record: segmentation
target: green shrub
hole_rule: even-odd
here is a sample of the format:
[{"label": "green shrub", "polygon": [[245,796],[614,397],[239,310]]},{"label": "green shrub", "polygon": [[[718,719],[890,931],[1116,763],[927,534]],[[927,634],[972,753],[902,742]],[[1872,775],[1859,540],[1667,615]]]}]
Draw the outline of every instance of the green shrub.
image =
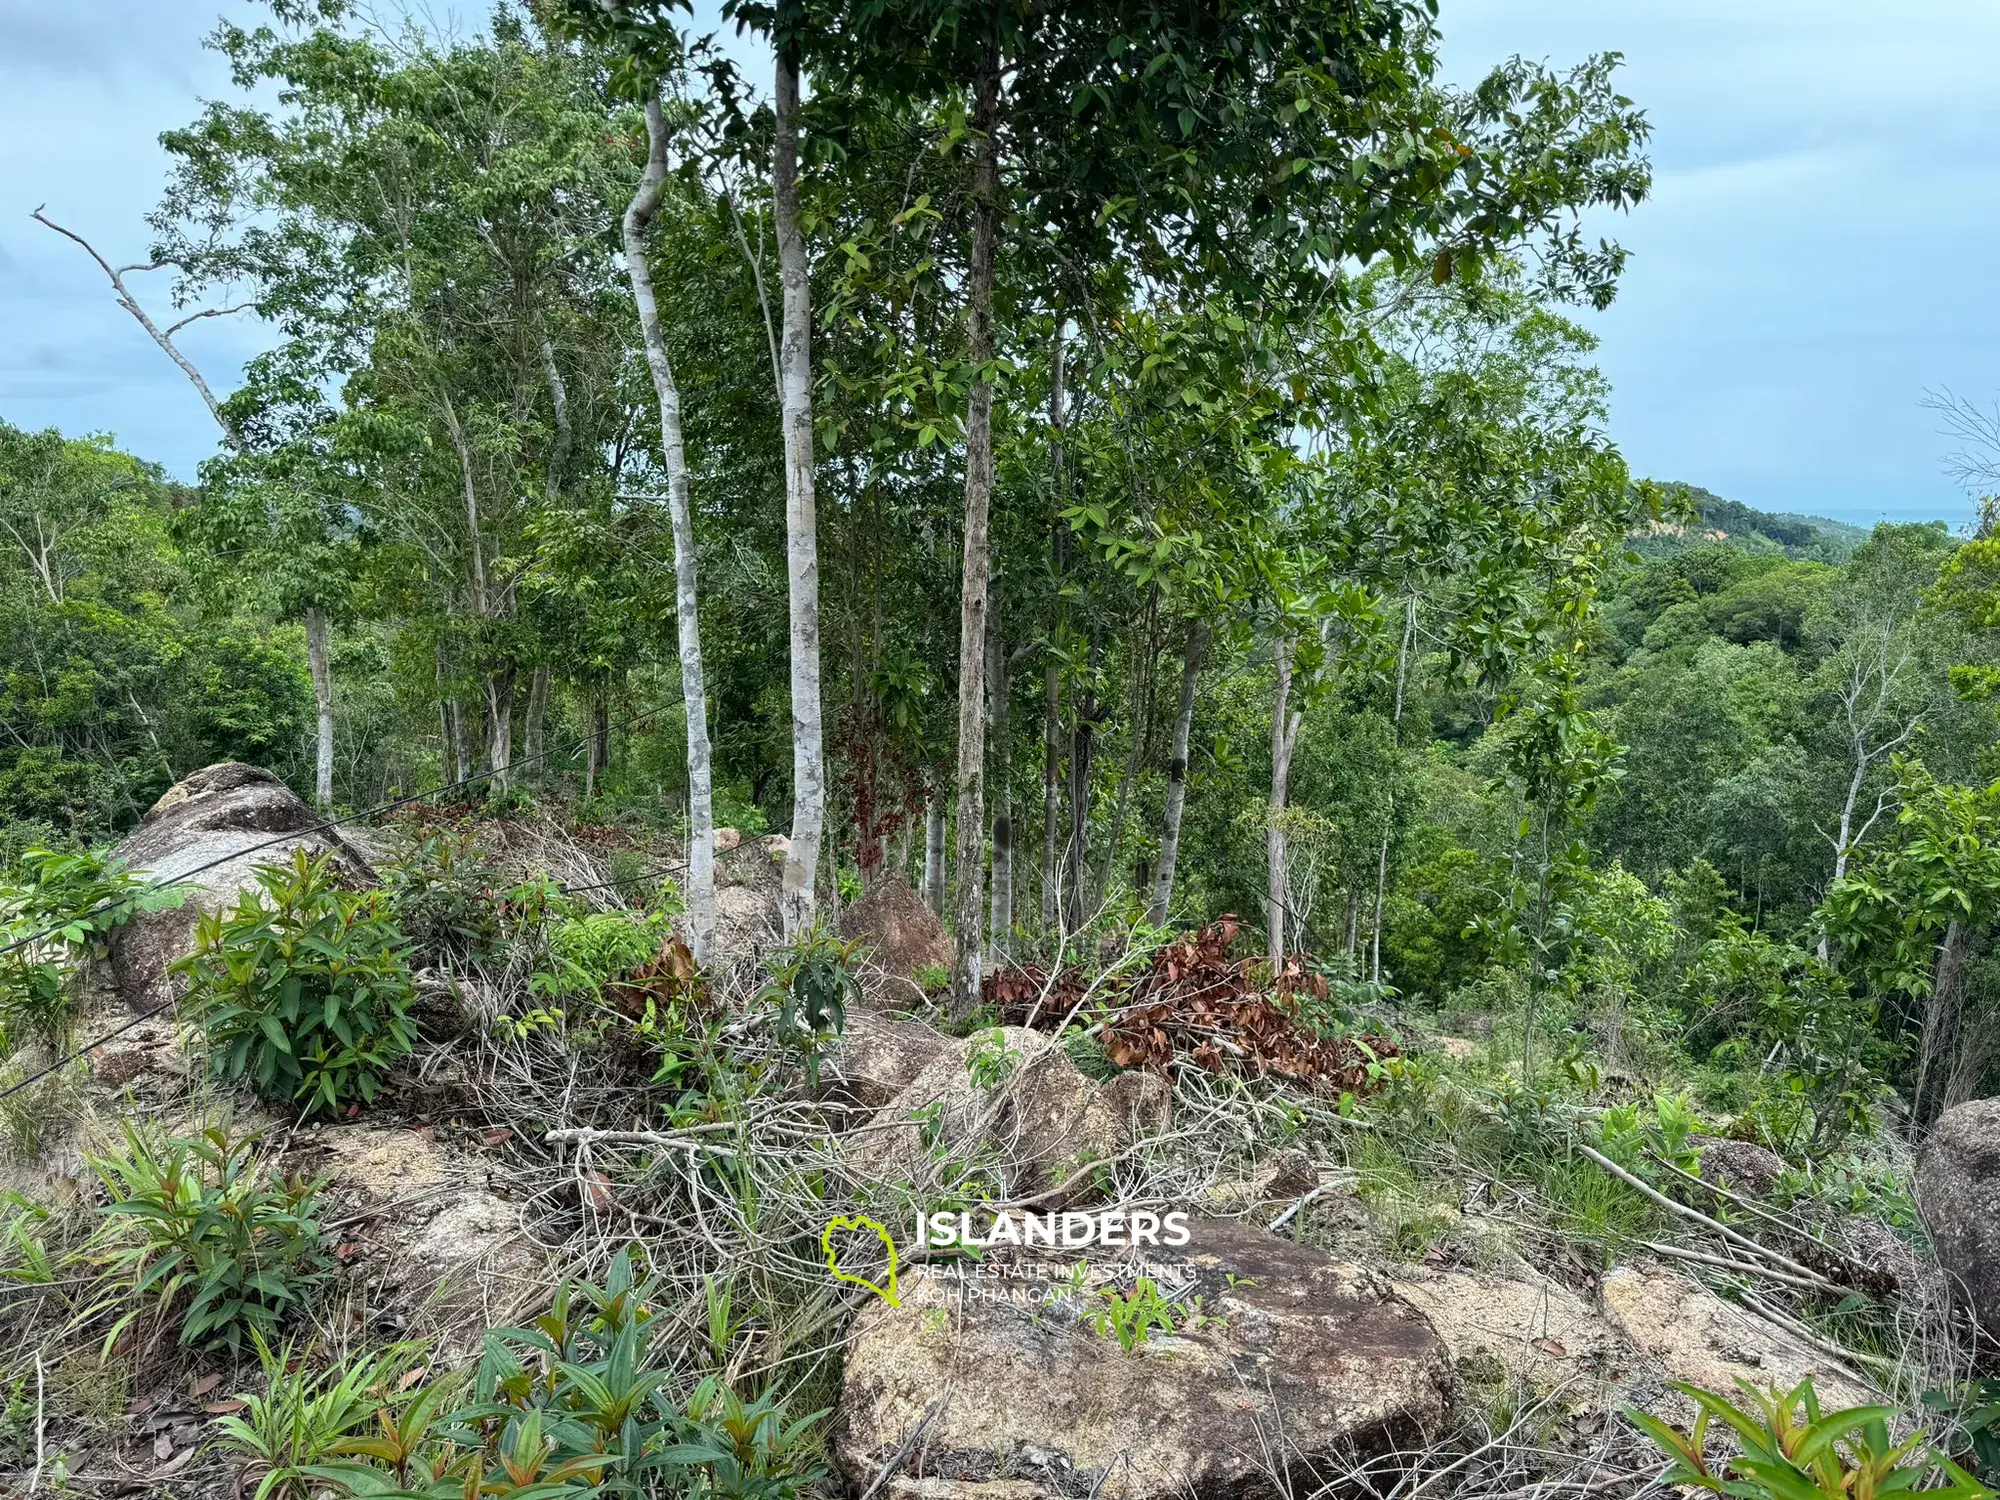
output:
[{"label": "green shrub", "polygon": [[318,1221],[316,1185],[269,1180],[256,1157],[254,1135],[234,1137],[224,1128],[208,1128],[197,1140],[171,1139],[156,1145],[127,1124],[124,1150],[91,1162],[111,1201],[95,1246],[111,1294],[103,1306],[135,1300],[142,1304],[119,1316],[105,1342],[107,1348],[151,1306],[154,1330],[178,1319],[183,1345],[240,1348],[247,1334],[271,1339],[286,1315],[300,1307],[328,1273]]},{"label": "green shrub", "polygon": [[538,977],[538,990],[553,994],[600,990],[605,982],[626,974],[654,959],[672,931],[673,921],[671,913],[642,914],[626,911],[605,911],[564,919],[549,925],[548,942],[554,965],[552,972]]},{"label": "green shrub", "polygon": [[305,1500],[319,1486],[317,1468],[369,1442],[350,1435],[375,1423],[377,1412],[389,1412],[396,1380],[414,1363],[414,1348],[400,1345],[350,1361],[341,1370],[309,1370],[287,1344],[275,1352],[263,1337],[252,1334],[265,1385],[263,1393],[242,1393],[243,1410],[215,1423],[220,1448],[247,1457],[260,1476],[251,1500]]},{"label": "green shrub", "polygon": [[502,907],[492,875],[473,836],[445,830],[424,836],[407,858],[383,870],[392,913],[401,929],[419,951],[449,962],[484,961],[500,953],[507,936]]},{"label": "green shrub", "polygon": [[77,993],[87,964],[105,959],[114,930],[141,912],[179,903],[178,892],[146,889],[143,882],[117,867],[103,851],[65,853],[37,846],[22,854],[18,881],[0,886],[0,948],[21,944],[0,955],[0,1053],[10,1053],[26,1040],[38,1040],[56,1051],[66,1050]]},{"label": "green shrub", "polygon": [[[1888,1424],[1901,1414],[1890,1406],[1865,1406],[1821,1414],[1810,1375],[1787,1393],[1774,1386],[1762,1390],[1738,1377],[1746,1406],[1737,1406],[1718,1393],[1682,1383],[1673,1386],[1696,1404],[1698,1414],[1692,1430],[1684,1432],[1648,1414],[1628,1409],[1627,1417],[1673,1461],[1664,1483],[1750,1500],[1848,1500],[1918,1491],[1937,1500],[1985,1500],[1992,1493],[1945,1456],[1928,1447],[1921,1431],[1892,1444]],[[1725,1463],[1726,1479],[1708,1460],[1707,1429],[1712,1418],[1723,1423],[1737,1439],[1738,1452]]]},{"label": "green shrub", "polygon": [[1098,1293],[1104,1304],[1088,1315],[1087,1322],[1100,1336],[1115,1337],[1124,1352],[1129,1354],[1147,1342],[1153,1330],[1169,1334],[1174,1333],[1173,1308],[1150,1279],[1141,1277],[1130,1290],[1122,1293],[1111,1288],[1104,1288]]},{"label": "green shrub", "polygon": [[183,1008],[198,1021],[209,1045],[212,1070],[227,1081],[246,1082],[266,1098],[300,1103],[310,1111],[332,1111],[356,1100],[371,1102],[387,1069],[411,1050],[415,1027],[408,1014],[414,994],[407,962],[408,944],[387,911],[384,893],[343,889],[328,854],[314,859],[301,848],[289,866],[264,867],[257,872],[258,890],[244,892],[234,911],[205,914],[198,925],[195,950],[174,967],[192,980]]},{"label": "green shrub", "polygon": [[770,978],[758,998],[775,1005],[774,1033],[781,1044],[799,1052],[811,1087],[817,1087],[819,1064],[830,1042],[843,1030],[847,1003],[859,993],[853,970],[866,939],[842,940],[821,922],[772,957]]},{"label": "green shrub", "polygon": [[682,1410],[667,1392],[670,1371],[652,1362],[657,1300],[668,1291],[635,1275],[629,1251],[613,1260],[604,1285],[564,1283],[534,1327],[489,1330],[468,1404],[448,1406],[449,1388],[430,1387],[377,1419],[381,1436],[336,1444],[350,1461],[315,1465],[310,1474],[356,1495],[457,1496],[474,1492],[536,1500],[635,1499],[664,1494],[695,1494],[718,1500],[787,1500],[824,1477],[812,1431],[824,1411],[793,1418],[770,1391],[750,1401],[713,1375],[698,1384]]}]

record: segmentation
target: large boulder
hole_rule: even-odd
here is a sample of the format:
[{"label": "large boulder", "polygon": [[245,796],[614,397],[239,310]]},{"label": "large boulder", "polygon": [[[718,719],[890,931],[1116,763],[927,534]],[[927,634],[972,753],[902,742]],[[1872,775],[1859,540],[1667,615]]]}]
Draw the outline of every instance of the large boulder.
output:
[{"label": "large boulder", "polygon": [[1700,1149],[1698,1171],[1703,1180],[1733,1192],[1760,1199],[1772,1194],[1785,1168],[1785,1162],[1773,1152],[1753,1142],[1717,1137],[1701,1137],[1696,1141]]},{"label": "large boulder", "polygon": [[168,790],[112,853],[128,871],[155,882],[182,882],[187,897],[179,906],[138,914],[115,932],[110,958],[113,977],[123,1002],[136,1012],[152,1009],[177,999],[178,986],[168,971],[173,963],[192,950],[196,923],[202,913],[234,905],[241,891],[254,887],[259,866],[288,862],[299,848],[314,856],[330,853],[354,881],[374,882],[371,866],[332,830],[315,830],[316,814],[273,773],[246,764],[227,762],[201,768]]},{"label": "large boulder", "polygon": [[1960,1104],[1941,1114],[1919,1153],[1915,1183],[1918,1206],[1955,1299],[1991,1335],[2000,1335],[2000,1098]]},{"label": "large boulder", "polygon": [[1090,1192],[1088,1165],[1114,1158],[1144,1136],[1164,1130],[1171,1120],[1171,1092],[1163,1079],[1148,1073],[1124,1073],[1102,1082],[1086,1077],[1051,1037],[1025,1028],[1003,1027],[952,1040],[885,1104],[857,1152],[858,1163],[873,1176],[908,1183],[923,1192],[957,1179],[967,1167],[997,1169],[1009,1199],[1035,1197],[1042,1208],[1062,1208]]},{"label": "large boulder", "polygon": [[844,937],[869,939],[875,961],[888,976],[915,982],[926,967],[950,971],[955,959],[954,945],[942,922],[907,883],[893,875],[884,875],[856,902],[842,911],[839,924]]},{"label": "large boulder", "polygon": [[960,1043],[924,1022],[900,1019],[866,1007],[849,1012],[839,1044],[826,1072],[848,1101],[866,1111],[875,1112],[888,1104],[934,1062],[948,1054],[959,1055]]},{"label": "large boulder", "polygon": [[328,1125],[306,1128],[289,1138],[283,1162],[286,1171],[322,1181],[323,1220],[339,1226],[338,1260],[359,1304],[398,1335],[431,1338],[449,1359],[478,1352],[485,1327],[513,1324],[527,1304],[545,1293],[553,1274],[546,1256],[524,1231],[520,1204],[497,1191],[506,1186],[492,1159],[440,1145],[432,1129],[369,1125]]},{"label": "large boulder", "polygon": [[1829,1410],[1869,1403],[1876,1395],[1828,1356],[1769,1321],[1731,1303],[1677,1272],[1623,1265],[1605,1274],[1601,1296],[1608,1322],[1641,1356],[1639,1365],[1624,1372],[1627,1397],[1642,1408],[1684,1421],[1694,1416],[1693,1404],[1665,1387],[1675,1380],[1730,1394],[1740,1377],[1762,1388],[1774,1384],[1787,1391],[1812,1374],[1820,1405]]},{"label": "large boulder", "polygon": [[1473,1384],[1488,1385],[1508,1379],[1521,1380],[1540,1392],[1568,1384],[1578,1395],[1607,1388],[1622,1345],[1602,1314],[1578,1293],[1517,1261],[1509,1271],[1438,1270],[1417,1266],[1400,1273],[1393,1284],[1399,1295],[1425,1314],[1447,1348],[1455,1367]]},{"label": "large boulder", "polygon": [[[1030,1282],[1012,1296],[934,1266],[913,1270],[901,1279],[901,1307],[871,1300],[854,1327],[837,1414],[836,1457],[850,1484],[866,1489],[923,1422],[924,1477],[953,1484],[925,1500],[994,1493],[968,1486],[1029,1479],[1053,1494],[1100,1494],[1108,1500],[1160,1500],[1276,1492],[1270,1472],[1284,1469],[1284,1493],[1303,1493],[1332,1478],[1344,1454],[1384,1449],[1437,1423],[1445,1413],[1449,1373],[1445,1349],[1425,1319],[1354,1266],[1234,1220],[1197,1220],[1184,1248],[1148,1248],[1144,1270],[1177,1308],[1177,1332],[1154,1334],[1129,1352],[1085,1319],[1099,1292],[1048,1294],[1049,1282]],[[1127,1285],[1140,1267],[1126,1267],[1116,1279]]]}]

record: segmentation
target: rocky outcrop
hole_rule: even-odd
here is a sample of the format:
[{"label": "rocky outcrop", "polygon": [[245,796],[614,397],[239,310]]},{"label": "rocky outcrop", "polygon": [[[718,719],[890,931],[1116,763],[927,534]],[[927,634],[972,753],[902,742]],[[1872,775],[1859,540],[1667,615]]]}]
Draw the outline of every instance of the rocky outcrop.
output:
[{"label": "rocky outcrop", "polygon": [[950,1040],[880,1111],[881,1129],[861,1142],[858,1161],[873,1175],[926,1188],[939,1183],[941,1162],[997,1169],[1010,1199],[1035,1196],[1040,1207],[1061,1208],[1089,1192],[1088,1163],[1112,1159],[1144,1135],[1165,1129],[1171,1119],[1171,1093],[1163,1079],[1148,1073],[1124,1073],[1102,1083],[1086,1077],[1048,1035],[1022,1028],[1005,1026]]},{"label": "rocky outcrop", "polygon": [[716,859],[716,924],[710,952],[710,966],[726,990],[733,985],[758,983],[765,956],[783,940],[779,908],[780,868],[769,859],[757,842],[735,844]]},{"label": "rocky outcrop", "polygon": [[881,1110],[936,1060],[958,1049],[959,1043],[923,1022],[903,1020],[866,1008],[849,1013],[836,1053],[825,1071],[848,1101],[870,1112]]},{"label": "rocky outcrop", "polygon": [[955,956],[953,943],[942,922],[925,904],[920,896],[899,877],[885,874],[857,902],[840,913],[841,932],[847,938],[865,937],[871,945],[873,960],[892,978],[915,981],[923,968],[951,969]]},{"label": "rocky outcrop", "polygon": [[1343,1453],[1381,1448],[1434,1424],[1444,1415],[1449,1374],[1444,1347],[1425,1319],[1354,1266],[1236,1221],[1197,1220],[1186,1247],[1146,1249],[1146,1272],[1175,1309],[1175,1332],[1156,1332],[1128,1352],[1085,1320],[1102,1299],[1096,1290],[1050,1298],[1047,1282],[1025,1282],[1018,1295],[931,1266],[904,1276],[901,1307],[871,1301],[854,1328],[837,1416],[836,1455],[844,1474],[859,1489],[870,1484],[921,1423],[927,1500],[1002,1493],[973,1485],[1031,1482],[1046,1492],[1135,1500],[1244,1495],[1271,1490],[1270,1471],[1282,1467],[1292,1493],[1307,1493],[1332,1476]]},{"label": "rocky outcrop", "polygon": [[1582,1395],[1591,1384],[1606,1385],[1622,1345],[1600,1312],[1576,1292],[1520,1264],[1514,1274],[1413,1268],[1393,1281],[1394,1290],[1429,1319],[1459,1372],[1470,1383],[1483,1386],[1519,1379],[1539,1391],[1572,1382]]},{"label": "rocky outcrop", "polygon": [[275,774],[243,763],[223,762],[195,772],[168,790],[112,854],[126,870],[155,882],[183,881],[187,897],[180,906],[139,914],[115,932],[110,955],[112,974],[124,1004],[139,1012],[173,1001],[178,992],[168,968],[192,949],[195,925],[201,913],[233,905],[242,891],[254,887],[258,867],[288,862],[301,847],[314,856],[330,852],[355,881],[373,882],[373,869],[332,831],[311,831],[318,818]]},{"label": "rocky outcrop", "polygon": [[1706,1181],[1733,1192],[1756,1198],[1766,1197],[1774,1190],[1787,1164],[1773,1152],[1752,1142],[1719,1137],[1701,1137],[1696,1142],[1700,1149],[1698,1173]]},{"label": "rocky outcrop", "polygon": [[340,1225],[336,1256],[361,1305],[400,1336],[432,1337],[448,1359],[477,1353],[484,1328],[511,1324],[525,1302],[546,1291],[552,1274],[546,1258],[523,1232],[519,1205],[494,1191],[500,1176],[480,1156],[441,1147],[430,1128],[340,1124],[302,1131],[291,1140],[284,1159],[286,1171],[324,1180],[322,1220]]},{"label": "rocky outcrop", "polygon": [[1639,1361],[1624,1374],[1627,1397],[1645,1409],[1686,1421],[1694,1415],[1693,1404],[1665,1387],[1676,1380],[1728,1393],[1739,1376],[1762,1388],[1774,1384],[1788,1390],[1810,1373],[1822,1408],[1830,1410],[1868,1403],[1874,1395],[1826,1355],[1770,1322],[1728,1302],[1679,1273],[1628,1266],[1616,1267],[1603,1278],[1602,1298],[1609,1325],[1637,1350]]},{"label": "rocky outcrop", "polygon": [[1989,1335],[2000,1335],[2000,1098],[1957,1105],[1940,1115],[1919,1153],[1915,1183],[1917,1202],[1954,1297]]}]

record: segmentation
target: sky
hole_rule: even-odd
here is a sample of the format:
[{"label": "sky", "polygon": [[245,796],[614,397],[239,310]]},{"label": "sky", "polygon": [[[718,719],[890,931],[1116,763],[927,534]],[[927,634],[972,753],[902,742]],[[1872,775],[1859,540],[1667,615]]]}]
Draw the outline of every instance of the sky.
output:
[{"label": "sky", "polygon": [[[1511,53],[1563,66],[1605,49],[1624,53],[1623,88],[1651,117],[1655,191],[1635,212],[1592,225],[1634,252],[1617,302],[1583,319],[1602,339],[1599,359],[1614,388],[1611,431],[1637,475],[1690,481],[1752,506],[1853,520],[1966,519],[1971,506],[1944,468],[1951,445],[1921,402],[1926,390],[1947,389],[1987,402],[2000,392],[2000,293],[1988,271],[2000,230],[2000,5],[1990,0],[1441,0],[1448,74],[1466,83]],[[28,218],[39,205],[120,263],[145,259],[145,212],[157,201],[167,167],[157,134],[192,119],[201,99],[226,95],[229,81],[200,41],[218,15],[253,16],[242,0],[0,0],[0,417],[20,426],[105,432],[184,479],[215,446],[215,428],[192,389],[116,303],[102,274],[78,249]],[[252,319],[199,323],[181,341],[212,383],[226,390],[264,338]],[[167,276],[155,273],[148,305],[166,310]]]}]

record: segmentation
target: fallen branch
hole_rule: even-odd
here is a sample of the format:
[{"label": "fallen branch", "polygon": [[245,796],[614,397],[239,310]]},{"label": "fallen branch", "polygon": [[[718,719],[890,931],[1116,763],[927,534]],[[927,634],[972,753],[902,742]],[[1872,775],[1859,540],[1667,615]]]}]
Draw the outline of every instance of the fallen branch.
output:
[{"label": "fallen branch", "polygon": [[[1589,1146],[1575,1141],[1576,1149],[1609,1173],[1664,1209],[1705,1228],[1751,1253],[1799,1276],[1826,1281],[1813,1270],[1734,1230],[1708,1215],[1670,1198]],[[1824,1282],[1832,1290],[1844,1290],[1836,1283]]]},{"label": "fallen branch", "polygon": [[1841,1263],[1851,1275],[1858,1270],[1850,1258],[1802,1225],[1781,1216],[1730,1190],[1687,1171],[1649,1149],[1646,1154],[1656,1163],[1688,1182],[1795,1236],[1809,1241],[1816,1247]]},{"label": "fallen branch", "polygon": [[543,1137],[544,1144],[562,1148],[572,1146],[587,1147],[600,1144],[642,1146],[709,1152],[732,1157],[737,1155],[735,1149],[697,1138],[705,1134],[734,1129],[732,1124],[717,1124],[691,1127],[679,1132],[622,1131],[580,1128],[549,1131]]},{"label": "fallen branch", "polygon": [[1352,1186],[1356,1179],[1353,1175],[1345,1175],[1320,1184],[1300,1197],[1266,1226],[1269,1231],[1276,1232],[1311,1203],[1327,1192],[1339,1188]]},{"label": "fallen branch", "polygon": [[903,1464],[947,1399],[943,1394],[931,1401],[895,1455],[890,1458],[861,1496],[859,1500],[870,1500]]},{"label": "fallen branch", "polygon": [[1847,1349],[1820,1336],[1805,1325],[1772,1307],[1748,1292],[1738,1288],[1736,1295],[1743,1304],[1757,1314],[1843,1364],[1840,1372],[1863,1383],[1880,1388],[1878,1382],[1851,1367],[1855,1364],[1864,1365],[1892,1374],[1896,1367],[1892,1361]]},{"label": "fallen branch", "polygon": [[1810,1278],[1798,1276],[1759,1264],[1750,1264],[1681,1247],[1642,1239],[1640,1244],[1650,1252],[1667,1257],[1750,1275],[1757,1275],[1784,1284],[1810,1290],[1839,1292],[1845,1289],[1823,1278]]}]

